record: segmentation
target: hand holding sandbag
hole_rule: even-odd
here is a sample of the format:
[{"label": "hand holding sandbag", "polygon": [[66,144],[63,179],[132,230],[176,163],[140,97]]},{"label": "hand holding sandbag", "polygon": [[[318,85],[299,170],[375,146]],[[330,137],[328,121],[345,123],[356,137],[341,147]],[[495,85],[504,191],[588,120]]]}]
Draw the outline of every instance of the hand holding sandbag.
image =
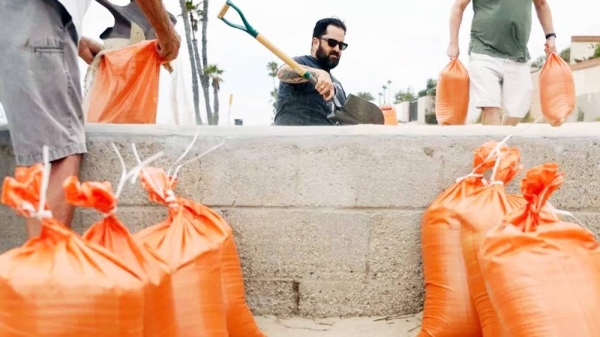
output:
[{"label": "hand holding sandbag", "polygon": [[454,59],[440,72],[437,84],[435,108],[436,118],[439,125],[465,125],[467,117],[470,95],[469,87],[470,83],[468,71],[458,59]]},{"label": "hand holding sandbag", "polygon": [[540,73],[539,80],[540,98],[542,113],[547,122],[551,125],[556,127],[561,125],[570,117],[574,110],[576,105],[576,100],[574,80],[570,65],[554,52],[551,52],[548,56]]},{"label": "hand holding sandbag", "polygon": [[155,124],[158,106],[159,86],[161,60],[156,48],[157,40],[148,40],[139,43],[118,49],[104,50],[99,53],[90,67],[93,77],[90,90],[84,99],[83,105],[87,123],[134,124]]}]

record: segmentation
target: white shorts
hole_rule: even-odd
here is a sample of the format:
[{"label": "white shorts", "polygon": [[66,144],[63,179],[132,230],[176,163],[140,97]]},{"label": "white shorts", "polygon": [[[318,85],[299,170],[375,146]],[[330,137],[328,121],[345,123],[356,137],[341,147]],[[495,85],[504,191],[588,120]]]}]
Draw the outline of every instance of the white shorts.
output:
[{"label": "white shorts", "polygon": [[530,69],[530,62],[521,63],[511,60],[493,57],[486,55],[471,53],[468,68],[470,80],[470,96],[476,108],[491,107],[503,108],[509,117],[523,118],[529,112],[532,100],[533,84]]}]

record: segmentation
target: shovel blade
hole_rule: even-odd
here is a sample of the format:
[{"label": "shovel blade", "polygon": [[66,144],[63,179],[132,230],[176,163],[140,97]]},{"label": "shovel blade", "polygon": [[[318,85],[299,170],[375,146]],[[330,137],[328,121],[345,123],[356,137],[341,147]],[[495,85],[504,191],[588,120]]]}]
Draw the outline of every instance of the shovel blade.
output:
[{"label": "shovel blade", "polygon": [[345,104],[341,109],[337,107],[329,117],[331,119],[342,124],[384,124],[384,117],[380,108],[376,105],[370,102],[360,98],[352,94],[349,94]]}]

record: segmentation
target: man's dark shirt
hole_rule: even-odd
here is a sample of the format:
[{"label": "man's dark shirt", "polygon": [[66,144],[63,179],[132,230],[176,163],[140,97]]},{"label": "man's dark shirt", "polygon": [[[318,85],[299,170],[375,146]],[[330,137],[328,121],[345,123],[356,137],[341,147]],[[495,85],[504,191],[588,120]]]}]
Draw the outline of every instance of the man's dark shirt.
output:
[{"label": "man's dark shirt", "polygon": [[[333,99],[328,102],[317,92],[313,84],[308,82],[295,84],[280,82],[277,100],[277,112],[274,121],[274,125],[334,125],[335,123],[326,117],[331,113],[333,105]],[[309,54],[304,56],[294,57],[295,61],[302,65],[318,69],[323,69],[315,58]],[[342,107],[346,100],[346,95],[340,82],[331,75],[336,91],[336,95]]]}]

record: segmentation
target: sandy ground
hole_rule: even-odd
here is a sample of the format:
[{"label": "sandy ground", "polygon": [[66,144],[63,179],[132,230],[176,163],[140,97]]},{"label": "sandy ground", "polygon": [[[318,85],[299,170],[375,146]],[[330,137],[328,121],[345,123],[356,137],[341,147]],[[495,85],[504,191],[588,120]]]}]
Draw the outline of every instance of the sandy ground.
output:
[{"label": "sandy ground", "polygon": [[413,316],[385,317],[375,317],[319,319],[285,318],[279,318],[272,316],[264,316],[256,317],[256,320],[262,331],[269,337],[364,337],[415,337],[419,333],[422,315],[421,313]]}]

